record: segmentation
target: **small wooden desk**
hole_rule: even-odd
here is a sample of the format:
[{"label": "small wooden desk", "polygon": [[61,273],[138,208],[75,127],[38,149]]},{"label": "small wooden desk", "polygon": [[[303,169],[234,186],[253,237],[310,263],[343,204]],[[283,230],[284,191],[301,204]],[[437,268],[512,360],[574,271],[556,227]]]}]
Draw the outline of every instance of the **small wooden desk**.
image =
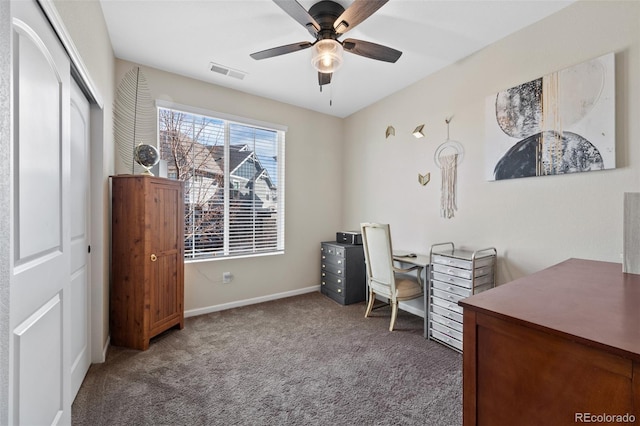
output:
[{"label": "small wooden desk", "polygon": [[[464,307],[463,400],[463,425],[574,425],[587,416],[612,415],[635,416],[634,424],[640,423],[640,275],[623,274],[621,264],[575,259],[571,259],[534,274],[462,300],[458,303]],[[613,424],[615,420],[598,423]]]}]

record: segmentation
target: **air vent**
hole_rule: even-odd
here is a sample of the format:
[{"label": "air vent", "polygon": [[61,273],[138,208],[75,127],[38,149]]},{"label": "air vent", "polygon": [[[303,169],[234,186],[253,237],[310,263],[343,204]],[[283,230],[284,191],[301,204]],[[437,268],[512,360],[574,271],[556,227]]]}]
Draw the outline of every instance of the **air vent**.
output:
[{"label": "air vent", "polygon": [[238,71],[233,70],[229,70],[228,76],[238,79],[242,80],[245,78],[246,74],[246,73]]},{"label": "air vent", "polygon": [[229,69],[218,65],[213,63],[211,63],[211,71],[225,75],[227,75],[229,71]]},{"label": "air vent", "polygon": [[238,79],[243,80],[248,73],[242,71],[233,69],[229,67],[211,62],[210,65],[210,71],[217,73]]}]

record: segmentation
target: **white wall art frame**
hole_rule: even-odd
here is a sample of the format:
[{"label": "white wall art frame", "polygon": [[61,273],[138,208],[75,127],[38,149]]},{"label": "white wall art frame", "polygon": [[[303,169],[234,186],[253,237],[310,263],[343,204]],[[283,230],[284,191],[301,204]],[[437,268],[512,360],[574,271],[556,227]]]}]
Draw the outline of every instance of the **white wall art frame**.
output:
[{"label": "white wall art frame", "polygon": [[487,97],[485,106],[486,114],[486,180],[497,180],[536,176],[555,175],[615,168],[615,92],[614,53],[602,56],[508,89]]}]

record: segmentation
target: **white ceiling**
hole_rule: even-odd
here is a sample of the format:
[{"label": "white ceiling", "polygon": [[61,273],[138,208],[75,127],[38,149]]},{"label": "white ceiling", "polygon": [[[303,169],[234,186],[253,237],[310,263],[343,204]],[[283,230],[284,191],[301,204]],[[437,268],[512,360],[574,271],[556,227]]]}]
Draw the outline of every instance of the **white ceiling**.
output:
[{"label": "white ceiling", "polygon": [[[320,92],[316,73],[311,64],[311,49],[258,61],[251,58],[248,54],[269,48],[301,41],[313,41],[310,33],[270,0],[100,0],[116,57],[133,62],[339,117],[345,117],[481,49],[486,46],[567,6],[575,0],[500,0],[391,0],[370,17],[340,39],[355,38],[388,46],[404,52],[395,64],[377,61],[345,52],[343,65],[334,75],[331,83]],[[216,63],[248,74],[243,80],[211,72],[210,62]],[[307,11],[317,0],[299,0]],[[352,0],[337,0],[346,9]]]}]

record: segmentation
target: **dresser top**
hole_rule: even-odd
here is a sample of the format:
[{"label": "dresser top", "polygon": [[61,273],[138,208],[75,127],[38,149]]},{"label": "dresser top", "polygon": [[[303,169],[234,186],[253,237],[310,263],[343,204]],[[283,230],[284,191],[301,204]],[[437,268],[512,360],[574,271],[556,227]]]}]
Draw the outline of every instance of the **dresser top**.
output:
[{"label": "dresser top", "polygon": [[475,259],[487,258],[485,257],[495,256],[495,249],[491,248],[482,250],[474,251],[462,249],[434,249],[432,253],[434,255],[438,255],[450,257],[465,260],[471,261],[475,252]]},{"label": "dresser top", "polygon": [[512,282],[462,300],[458,303],[467,309],[524,325],[597,347],[605,348],[640,361],[640,275],[622,273],[622,264],[578,259],[570,259],[551,267]]},{"label": "dresser top", "polygon": [[363,248],[363,244],[351,244],[333,241],[325,241],[321,242],[321,245],[331,245],[346,248],[350,248],[354,247],[359,248]]}]

